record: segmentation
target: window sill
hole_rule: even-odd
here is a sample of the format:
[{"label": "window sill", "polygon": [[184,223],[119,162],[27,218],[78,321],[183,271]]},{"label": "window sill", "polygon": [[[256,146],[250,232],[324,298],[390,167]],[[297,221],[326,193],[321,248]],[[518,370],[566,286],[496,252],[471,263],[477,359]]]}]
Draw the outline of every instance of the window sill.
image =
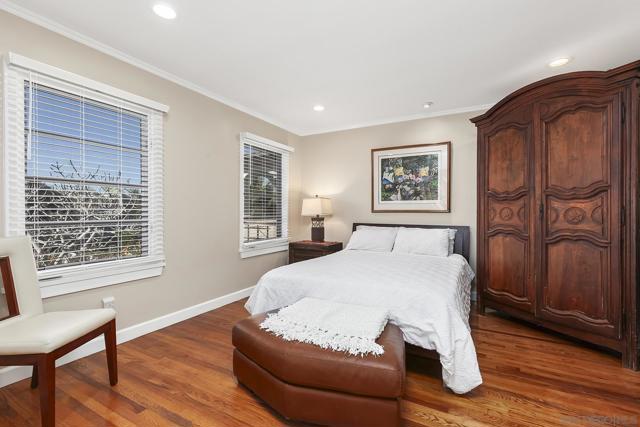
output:
[{"label": "window sill", "polygon": [[87,290],[158,276],[162,274],[165,263],[163,258],[145,258],[101,263],[90,266],[77,266],[37,272],[40,285],[42,298],[48,298]]},{"label": "window sill", "polygon": [[288,250],[288,242],[283,244],[279,244],[274,246],[264,247],[248,248],[244,248],[240,250],[240,257],[243,259],[277,252],[286,251]]}]

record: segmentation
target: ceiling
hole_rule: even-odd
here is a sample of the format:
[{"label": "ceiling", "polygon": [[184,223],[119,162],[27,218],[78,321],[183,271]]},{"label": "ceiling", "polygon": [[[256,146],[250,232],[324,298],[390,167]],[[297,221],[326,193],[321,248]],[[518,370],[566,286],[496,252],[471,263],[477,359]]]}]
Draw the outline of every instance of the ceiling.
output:
[{"label": "ceiling", "polygon": [[[151,11],[155,0],[21,0],[12,3],[0,0],[1,8],[54,29],[293,132],[302,135],[485,108],[517,88],[553,74],[590,69],[602,70],[640,59],[640,1],[636,0],[348,0],[164,0],[175,8],[179,16],[173,21],[162,20]],[[545,64],[559,56],[574,57],[567,66],[551,69]],[[325,105],[325,112],[314,112],[314,104]],[[422,107],[427,100],[435,103],[427,111]]]}]

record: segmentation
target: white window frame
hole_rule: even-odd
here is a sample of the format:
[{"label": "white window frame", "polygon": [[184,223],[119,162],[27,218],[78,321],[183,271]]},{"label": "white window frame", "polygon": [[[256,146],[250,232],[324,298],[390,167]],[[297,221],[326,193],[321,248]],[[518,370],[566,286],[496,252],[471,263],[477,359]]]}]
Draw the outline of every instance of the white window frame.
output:
[{"label": "white window frame", "polygon": [[[245,258],[288,250],[289,239],[288,232],[288,213],[289,173],[288,169],[289,165],[290,155],[294,150],[294,148],[248,132],[240,133],[240,207],[239,224],[240,246],[239,250],[241,258]],[[282,182],[282,210],[281,214],[282,220],[282,237],[259,242],[245,243],[244,240],[244,145],[250,145],[254,146],[282,154],[282,169],[283,173]]]},{"label": "white window frame", "polygon": [[24,121],[24,85],[19,82],[24,77],[35,78],[42,84],[81,96],[85,90],[90,91],[90,98],[111,105],[119,105],[148,117],[148,210],[149,224],[148,239],[149,243],[148,254],[143,257],[58,268],[38,271],[42,297],[46,298],[160,275],[165,264],[164,249],[163,190],[163,158],[164,152],[163,129],[164,115],[170,107],[154,101],[13,53],[8,53],[2,60],[2,127],[4,232],[6,236],[25,235],[25,173],[24,168],[25,154]]}]

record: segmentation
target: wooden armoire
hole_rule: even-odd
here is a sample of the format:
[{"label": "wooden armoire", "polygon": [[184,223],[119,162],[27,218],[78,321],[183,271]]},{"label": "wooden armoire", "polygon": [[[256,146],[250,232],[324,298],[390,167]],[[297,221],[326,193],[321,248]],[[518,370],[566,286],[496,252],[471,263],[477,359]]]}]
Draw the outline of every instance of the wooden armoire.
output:
[{"label": "wooden armoire", "polygon": [[624,367],[640,369],[638,335],[639,327],[638,250],[638,173],[640,134],[640,61],[604,72],[578,72],[555,76],[527,86],[509,95],[484,114],[473,119],[478,131],[478,212],[477,265],[478,303],[482,313],[488,307],[558,332],[621,352]]}]

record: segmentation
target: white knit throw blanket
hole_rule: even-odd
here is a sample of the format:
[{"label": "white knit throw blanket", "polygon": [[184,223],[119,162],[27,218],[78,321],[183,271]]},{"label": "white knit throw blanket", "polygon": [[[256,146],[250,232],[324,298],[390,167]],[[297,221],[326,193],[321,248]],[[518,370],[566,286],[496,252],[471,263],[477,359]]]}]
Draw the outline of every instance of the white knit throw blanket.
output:
[{"label": "white knit throw blanket", "polygon": [[352,355],[364,355],[369,354],[380,355],[384,353],[383,347],[375,342],[386,326],[389,315],[387,309],[346,304],[312,298],[305,298],[270,315],[260,324],[260,328],[268,331],[288,341],[296,341],[314,344],[324,349],[347,352]]}]

